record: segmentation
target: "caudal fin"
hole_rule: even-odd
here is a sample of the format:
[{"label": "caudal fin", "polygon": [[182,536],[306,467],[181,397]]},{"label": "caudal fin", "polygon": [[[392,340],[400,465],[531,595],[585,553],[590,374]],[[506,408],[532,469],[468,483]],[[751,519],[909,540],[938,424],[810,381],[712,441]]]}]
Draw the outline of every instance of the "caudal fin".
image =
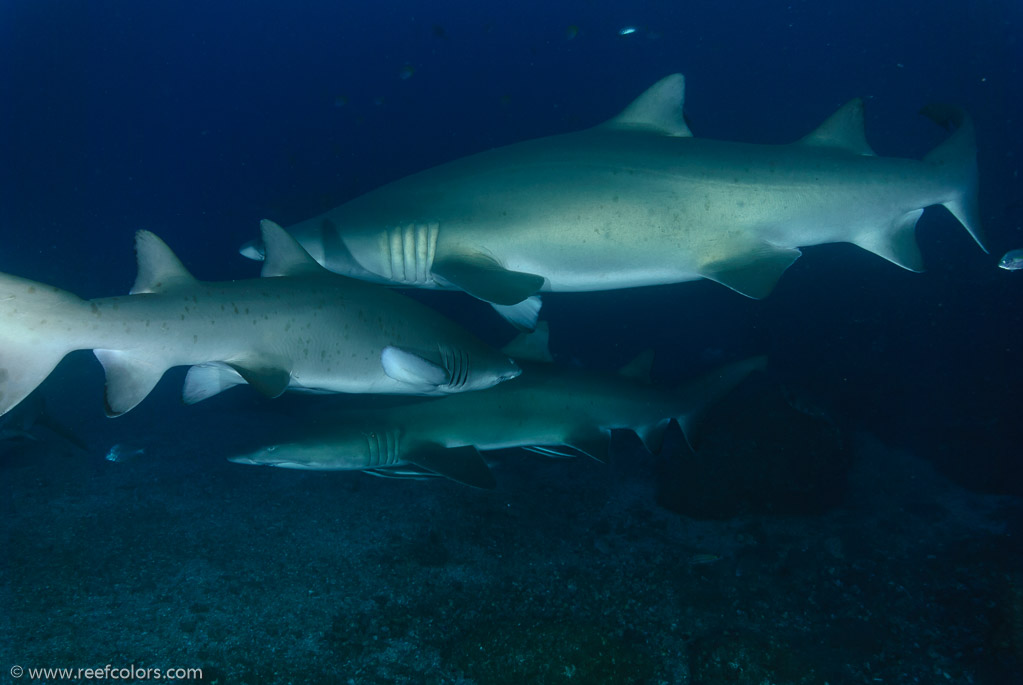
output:
[{"label": "caudal fin", "polygon": [[83,304],[81,299],[63,290],[6,274],[0,274],[0,415],[5,414],[18,404],[38,386],[73,347],[69,342],[65,330],[66,315]]},{"label": "caudal fin", "polygon": [[922,108],[921,113],[945,128],[955,130],[949,138],[925,156],[924,160],[940,168],[949,175],[956,191],[954,197],[942,203],[966,229],[984,251],[988,252],[980,225],[978,205],[978,178],[977,153],[973,123],[968,114],[961,108],[949,105],[932,104]]}]

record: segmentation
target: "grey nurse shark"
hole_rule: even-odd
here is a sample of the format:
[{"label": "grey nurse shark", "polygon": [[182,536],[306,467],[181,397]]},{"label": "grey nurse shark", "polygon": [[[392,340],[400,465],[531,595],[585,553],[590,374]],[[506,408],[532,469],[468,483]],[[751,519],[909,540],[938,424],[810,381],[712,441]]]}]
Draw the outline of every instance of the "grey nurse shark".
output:
[{"label": "grey nurse shark", "polygon": [[[954,133],[921,161],[876,156],[864,137],[862,100],[852,100],[799,142],[782,145],[751,144],[694,138],[683,116],[684,77],[676,73],[657,82],[611,121],[587,130],[522,142],[465,157],[392,182],[327,212],[287,228],[320,264],[337,273],[404,286],[460,289],[498,306],[515,306],[540,292],[595,291],[710,278],[752,298],[766,297],[787,267],[801,255],[798,247],[849,241],[912,271],[923,270],[913,230],[925,207],[942,203],[983,247],[977,215],[977,168],[973,124],[961,109],[932,107],[923,112],[941,123],[958,125]],[[245,256],[260,258],[258,242],[242,247]]]},{"label": "grey nurse shark", "polygon": [[138,276],[129,296],[84,300],[61,289],[0,273],[0,416],[10,410],[42,382],[68,351],[91,348],[106,371],[106,411],[112,417],[129,411],[148,395],[168,368],[180,365],[193,366],[186,378],[185,401],[198,401],[244,381],[268,396],[277,396],[287,389],[326,392],[434,395],[482,389],[519,375],[521,369],[506,355],[492,349],[465,330],[425,306],[384,287],[333,274],[322,268],[278,225],[265,221],[261,232],[268,251],[261,278],[222,282],[198,282],[159,238],[145,230],[137,233]]},{"label": "grey nurse shark", "polygon": [[700,413],[754,370],[764,366],[764,358],[758,357],[726,365],[676,389],[657,388],[649,383],[650,355],[642,355],[618,374],[601,373],[536,361],[524,361],[523,357],[542,358],[546,349],[546,329],[542,325],[529,339],[520,337],[504,350],[517,358],[524,368],[522,376],[480,393],[425,400],[389,407],[340,412],[306,429],[293,429],[284,439],[229,458],[237,463],[312,470],[336,470],[405,471],[408,466],[479,487],[494,487],[494,478],[479,452],[521,446],[543,454],[570,456],[581,453],[602,461],[608,460],[612,429],[633,429],[650,451],[660,451],[665,430],[672,420],[678,421],[688,438],[690,426]]}]

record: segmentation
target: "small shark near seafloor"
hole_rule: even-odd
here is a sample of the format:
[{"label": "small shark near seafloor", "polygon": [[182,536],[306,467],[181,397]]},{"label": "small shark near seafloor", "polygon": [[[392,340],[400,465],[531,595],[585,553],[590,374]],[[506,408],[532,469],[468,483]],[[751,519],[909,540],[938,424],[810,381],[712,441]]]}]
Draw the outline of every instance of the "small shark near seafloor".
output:
[{"label": "small shark near seafloor", "polygon": [[245,381],[272,398],[289,389],[313,392],[379,393],[427,395],[479,390],[519,375],[515,362],[428,307],[384,287],[332,274],[321,267],[278,225],[264,221],[262,234],[268,250],[261,278],[224,282],[198,282],[159,238],[145,230],[135,234],[139,273],[130,295],[86,301],[61,289],[0,273],[0,416],[10,410],[39,385],[70,350],[92,349],[106,371],[106,412],[112,417],[129,411],[146,397],[169,367],[191,365],[185,384],[185,402],[199,401]]},{"label": "small shark near seafloor", "polygon": [[[799,142],[783,145],[750,144],[694,138],[683,116],[685,78],[676,73],[657,82],[611,121],[587,130],[517,143],[466,157],[394,181],[327,212],[287,228],[318,262],[333,271],[367,280],[415,287],[460,289],[490,303],[510,320],[528,328],[535,323],[538,307],[531,297],[541,292],[595,291],[710,278],[752,298],[765,297],[800,253],[798,247],[837,242],[853,243],[909,270],[924,268],[913,230],[925,207],[943,204],[983,247],[977,212],[977,168],[973,124],[958,107],[929,106],[922,112],[940,123],[957,126],[950,137],[920,161],[876,156],[864,137],[862,100],[852,100]],[[242,246],[243,255],[261,259],[259,241]]]},{"label": "small shark near seafloor", "polygon": [[410,466],[478,487],[493,488],[495,479],[478,451],[520,447],[551,456],[574,456],[581,453],[601,461],[608,461],[612,429],[630,429],[637,433],[649,451],[659,452],[666,428],[673,419],[679,423],[689,438],[691,423],[710,405],[766,362],[762,356],[728,364],[676,389],[657,388],[648,382],[652,355],[643,354],[616,375],[525,360],[546,358],[546,329],[543,321],[535,333],[512,342],[504,351],[518,359],[524,370],[522,376],[471,396],[450,396],[383,408],[340,412],[305,429],[291,431],[284,439],[228,458],[237,463],[309,470],[364,470],[381,473]]}]

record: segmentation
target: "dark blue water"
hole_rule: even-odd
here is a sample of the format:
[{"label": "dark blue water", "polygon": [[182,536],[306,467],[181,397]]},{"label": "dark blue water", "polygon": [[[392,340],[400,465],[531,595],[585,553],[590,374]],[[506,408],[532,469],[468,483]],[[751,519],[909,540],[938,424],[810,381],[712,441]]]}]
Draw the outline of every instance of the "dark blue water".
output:
[{"label": "dark blue water", "polygon": [[[767,352],[777,381],[811,397],[850,430],[914,453],[960,487],[984,494],[1023,494],[1019,431],[1023,402],[1023,275],[995,268],[1001,253],[1023,245],[1022,130],[1023,7],[1014,2],[627,2],[280,3],[259,1],[243,3],[5,2],[0,11],[0,270],[57,285],[89,298],[125,293],[134,279],[133,232],[144,227],[163,237],[198,278],[216,280],[254,276],[257,268],[236,253],[265,217],[288,226],[405,174],[484,149],[597,124],[612,116],[657,79],[677,71],[687,76],[686,112],[695,136],[779,144],[800,138],[853,96],[867,99],[867,139],[880,155],[919,158],[947,135],[916,112],[928,102],[950,102],[967,108],[978,129],[982,219],[991,254],[984,254],[943,208],[927,209],[917,228],[928,272],[913,274],[850,245],[808,248],[768,299],[753,302],[711,282],[547,298],[545,309],[558,357],[598,368],[615,368],[648,347],[657,350],[657,374],[671,382],[718,361]],[[133,414],[109,423],[101,414],[102,377],[93,358],[74,354],[45,385],[52,413],[103,445],[147,433],[169,442],[186,429],[202,455],[188,477],[198,477],[217,455],[201,452],[201,430],[214,440],[275,409],[242,389],[205,405],[178,407],[179,372],[173,373]],[[1019,566],[990,567],[1017,584],[993,601],[1018,605],[972,645],[948,647],[948,660],[971,678],[1000,677],[969,649],[1005,650],[999,665],[1018,658],[1023,640]],[[498,343],[512,332],[482,309],[436,294],[424,298]],[[33,557],[8,557],[8,593],[34,591],[20,581]],[[35,477],[31,460],[10,467],[13,502]],[[44,615],[7,617],[8,637],[47,624]],[[140,658],[121,637],[91,659]],[[11,506],[9,540],[23,534],[24,503]],[[439,671],[438,683],[458,672],[480,683],[490,676],[463,666]],[[219,520],[217,535],[243,537],[246,525]],[[104,580],[103,573],[72,554],[66,564]],[[3,644],[0,656],[13,665],[27,648]],[[231,659],[207,651],[205,660],[232,674]],[[251,682],[286,680],[256,668]],[[221,491],[215,483],[200,499],[207,504]],[[121,488],[147,486],[121,474]],[[41,486],[32,500],[41,506],[50,492]],[[193,654],[182,646],[169,644],[166,654]],[[563,640],[558,630],[543,628],[544,639]],[[416,498],[416,483],[395,485]],[[212,599],[198,619],[219,609]],[[539,515],[522,526],[546,526]],[[178,492],[187,509],[193,494]],[[429,502],[416,511],[429,518]]]}]

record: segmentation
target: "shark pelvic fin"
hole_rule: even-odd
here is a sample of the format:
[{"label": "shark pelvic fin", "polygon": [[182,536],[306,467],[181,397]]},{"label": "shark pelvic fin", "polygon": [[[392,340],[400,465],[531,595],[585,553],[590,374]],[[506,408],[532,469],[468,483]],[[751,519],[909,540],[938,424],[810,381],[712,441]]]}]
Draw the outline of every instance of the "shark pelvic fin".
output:
[{"label": "shark pelvic fin", "polygon": [[292,236],[275,222],[265,219],[260,222],[264,253],[264,262],[261,272],[261,277],[293,276],[312,273],[321,273],[325,271]]},{"label": "shark pelvic fin", "polygon": [[683,75],[676,73],[659,80],[638,97],[619,114],[601,126],[610,129],[628,129],[649,130],[663,135],[677,137],[693,137],[684,117],[685,80]]},{"label": "shark pelvic fin", "polygon": [[519,330],[528,332],[535,330],[542,305],[541,297],[533,295],[515,305],[503,305],[490,303],[492,308],[501,316]]},{"label": "shark pelvic fin", "polygon": [[923,209],[918,209],[909,212],[896,219],[891,225],[862,235],[854,239],[855,244],[884,258],[903,268],[916,272],[924,271],[923,260],[915,238],[915,227],[918,220],[923,213]]},{"label": "shark pelvic fin", "polygon": [[441,366],[417,354],[398,347],[388,346],[381,352],[381,364],[386,375],[397,381],[417,386],[437,387],[447,384],[450,378],[448,371]]},{"label": "shark pelvic fin", "polygon": [[554,361],[549,349],[549,325],[545,320],[537,323],[535,331],[531,333],[521,333],[504,347],[500,352],[515,359],[550,363]]},{"label": "shark pelvic fin", "polygon": [[701,275],[722,284],[742,294],[755,299],[766,297],[773,289],[784,272],[802,254],[798,248],[781,248],[764,243],[753,250],[730,260],[707,264],[700,271]]},{"label": "shark pelvic fin", "polygon": [[449,448],[429,443],[413,450],[404,458],[410,463],[460,483],[484,489],[495,489],[496,481],[489,467],[476,449],[471,446]]},{"label": "shark pelvic fin", "polygon": [[247,357],[224,362],[259,392],[265,396],[272,398],[278,397],[285,391],[290,383],[291,377],[290,370],[278,360],[259,357]]},{"label": "shark pelvic fin", "polygon": [[620,376],[645,383],[651,383],[651,375],[654,359],[654,349],[649,349],[642,352],[638,355],[630,362],[621,368],[618,372]]},{"label": "shark pelvic fin", "polygon": [[545,279],[538,275],[507,270],[490,257],[477,253],[447,259],[434,263],[432,270],[433,275],[473,296],[491,303],[501,305],[515,305],[535,294],[542,288]]},{"label": "shark pelvic fin", "polygon": [[142,401],[152,390],[164,374],[166,367],[162,364],[156,364],[154,359],[144,357],[139,354],[120,350],[94,349],[94,354],[101,363],[106,374],[105,407],[106,414],[111,417],[119,416],[129,411]]},{"label": "shark pelvic fin", "polygon": [[876,156],[875,152],[871,149],[865,137],[864,116],[864,107],[862,99],[855,98],[844,105],[827,119],[816,129],[801,139],[798,144],[813,146],[830,147],[842,149],[864,156]]},{"label": "shark pelvic fin", "polygon": [[178,286],[196,284],[196,280],[188,271],[164,241],[154,234],[145,230],[136,231],[135,244],[138,271],[137,278],[129,294],[154,293]]}]

